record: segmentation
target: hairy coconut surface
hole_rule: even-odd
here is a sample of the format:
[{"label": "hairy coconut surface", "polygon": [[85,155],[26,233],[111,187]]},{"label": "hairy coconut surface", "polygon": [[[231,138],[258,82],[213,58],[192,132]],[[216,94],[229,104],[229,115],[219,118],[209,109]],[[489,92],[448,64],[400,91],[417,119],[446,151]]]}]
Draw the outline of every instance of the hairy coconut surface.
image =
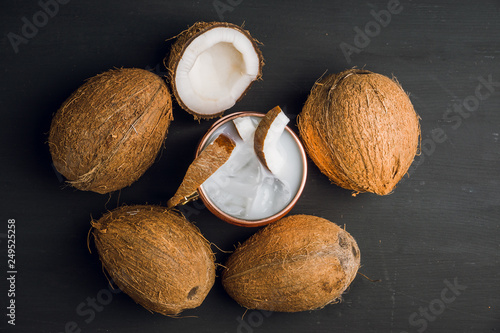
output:
[{"label": "hairy coconut surface", "polygon": [[228,160],[235,147],[235,142],[225,135],[221,133],[215,140],[202,151],[189,167],[181,184],[172,198],[167,203],[167,208],[171,208],[186,200],[190,196],[216,171]]},{"label": "hairy coconut surface", "polygon": [[391,192],[399,181],[407,172],[418,150],[420,134],[419,118],[415,111],[409,98],[396,80],[366,70],[352,69],[333,75],[329,75],[315,84],[298,118],[298,126],[302,140],[310,157],[323,173],[339,186],[358,192],[371,192],[381,195],[385,195]]},{"label": "hairy coconut surface", "polygon": [[127,69],[110,70],[91,78],[75,91],[62,105],[53,118],[48,141],[55,168],[66,178],[68,183],[78,189],[92,191],[103,194],[128,186],[137,180],[152,164],[164,141],[172,116],[172,104],[169,91],[163,79],[148,71],[141,69]]},{"label": "hairy coconut surface", "polygon": [[284,164],[285,159],[282,157],[277,149],[277,144],[289,121],[289,119],[283,112],[279,106],[277,106],[267,112],[256,128],[254,138],[254,149],[257,156],[261,163],[270,171],[274,174],[278,174]]},{"label": "hairy coconut surface", "polygon": [[263,57],[257,45],[258,41],[253,38],[248,31],[236,25],[225,22],[198,22],[179,34],[168,57],[164,59],[164,64],[169,72],[169,79],[173,92],[179,105],[185,110],[193,115],[195,119],[208,119],[220,116],[242,98],[250,87],[253,81],[260,79],[262,75]]},{"label": "hairy coconut surface", "polygon": [[179,214],[161,207],[143,205],[141,206],[124,206],[107,213],[97,221],[92,221],[94,239],[102,264],[118,287],[146,309],[166,315],[178,315],[182,310],[198,307],[203,301],[213,285],[215,278],[214,256],[207,241],[196,227]]},{"label": "hairy coconut surface", "polygon": [[325,219],[308,215],[294,215],[282,219],[269,225],[255,234],[237,248],[226,263],[222,278],[224,288],[233,299],[246,308],[285,312],[296,312],[316,309],[340,300],[342,294],[355,277],[360,264],[360,252],[356,242],[349,233],[335,224]]}]

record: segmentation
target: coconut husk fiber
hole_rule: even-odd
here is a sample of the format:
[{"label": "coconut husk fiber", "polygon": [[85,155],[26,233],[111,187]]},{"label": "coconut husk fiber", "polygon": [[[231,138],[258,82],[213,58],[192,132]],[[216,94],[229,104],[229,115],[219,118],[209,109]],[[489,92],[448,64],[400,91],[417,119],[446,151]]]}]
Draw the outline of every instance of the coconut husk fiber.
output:
[{"label": "coconut husk fiber", "polygon": [[194,194],[201,185],[225,163],[226,163],[235,147],[235,142],[227,136],[221,133],[211,144],[207,146],[191,164],[188,169],[181,184],[172,198],[167,203],[167,208],[172,208],[188,200],[188,197]]},{"label": "coconut husk fiber", "polygon": [[68,98],[53,117],[48,140],[50,150],[55,168],[67,179],[67,183],[80,190],[91,191],[103,194],[131,185],[147,170],[154,161],[165,139],[172,118],[172,104],[169,91],[163,79],[147,70],[131,68],[123,68],[110,70],[89,79]]},{"label": "coconut husk fiber", "polygon": [[337,74],[329,75],[315,83],[298,119],[298,126],[302,140],[309,156],[322,172],[334,183],[344,188],[359,192],[371,192],[381,195],[389,194],[407,172],[418,150],[420,135],[419,119],[408,96],[396,80],[365,70],[351,69]]},{"label": "coconut husk fiber", "polygon": [[124,206],[107,213],[98,220],[91,223],[93,227],[92,232],[102,265],[116,285],[136,302],[151,311],[167,315],[178,315],[182,310],[198,307],[203,301],[213,285],[215,278],[214,256],[209,243],[195,226],[178,213],[158,206],[141,205],[143,206]]},{"label": "coconut husk fiber", "polygon": [[355,277],[360,264],[360,252],[356,242],[350,234],[335,224],[323,218],[307,215],[293,215],[282,219],[267,226],[252,236],[237,248],[226,262],[222,277],[223,286],[230,296],[245,308],[285,312],[296,312],[317,309],[339,301],[343,293]]}]

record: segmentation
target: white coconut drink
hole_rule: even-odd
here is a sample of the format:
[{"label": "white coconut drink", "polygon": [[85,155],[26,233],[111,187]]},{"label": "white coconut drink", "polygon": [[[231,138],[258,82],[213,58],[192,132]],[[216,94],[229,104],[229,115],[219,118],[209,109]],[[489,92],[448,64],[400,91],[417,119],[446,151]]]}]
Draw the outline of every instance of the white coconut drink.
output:
[{"label": "white coconut drink", "polygon": [[165,58],[165,65],[168,69],[170,82],[174,95],[179,105],[197,119],[201,118],[208,119],[219,116],[241,99],[254,81],[261,78],[263,62],[263,58],[256,41],[249,32],[234,24],[222,22],[198,22],[177,36],[177,40],[174,44],[168,58]]}]

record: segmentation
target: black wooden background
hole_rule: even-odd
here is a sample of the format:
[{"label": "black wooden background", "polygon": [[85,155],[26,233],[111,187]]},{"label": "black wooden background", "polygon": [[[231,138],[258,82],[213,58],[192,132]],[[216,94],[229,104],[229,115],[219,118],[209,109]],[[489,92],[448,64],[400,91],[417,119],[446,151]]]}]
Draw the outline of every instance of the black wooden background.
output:
[{"label": "black wooden background", "polygon": [[[1,52],[0,59],[1,161],[0,280],[1,330],[16,332],[415,332],[498,332],[500,323],[500,1],[478,1],[286,1],[218,0],[200,1],[94,1],[59,0],[23,1],[2,1],[0,8]],[[175,319],[148,312],[121,292],[106,299],[108,284],[95,251],[89,253],[86,242],[90,219],[122,204],[164,204],[178,186],[193,156],[198,141],[213,121],[196,122],[177,105],[162,155],[138,182],[116,194],[105,195],[68,189],[53,168],[46,141],[52,115],[69,95],[88,78],[113,67],[145,67],[163,76],[162,60],[173,42],[167,40],[198,20],[222,20],[243,25],[264,44],[261,48],[266,61],[262,81],[256,82],[244,99],[228,112],[247,110],[264,112],[279,104],[292,119],[292,127],[314,81],[328,70],[328,74],[356,66],[397,78],[409,95],[422,121],[422,154],[416,158],[409,175],[389,197],[364,194],[353,197],[350,192],[331,184],[311,162],[307,186],[292,213],[316,214],[342,225],[357,239],[362,255],[361,273],[380,282],[372,282],[358,275],[341,302],[317,311],[290,314],[247,311],[228,297],[218,279],[202,306],[182,313],[188,318]],[[191,205],[185,211],[210,241],[227,251],[257,230],[238,227],[220,221],[204,209]],[[8,325],[7,230],[9,218],[16,220],[16,326]],[[223,263],[228,255],[215,249],[218,262]],[[34,22],[39,26],[29,30],[28,25]],[[360,35],[367,28],[368,38]]]}]

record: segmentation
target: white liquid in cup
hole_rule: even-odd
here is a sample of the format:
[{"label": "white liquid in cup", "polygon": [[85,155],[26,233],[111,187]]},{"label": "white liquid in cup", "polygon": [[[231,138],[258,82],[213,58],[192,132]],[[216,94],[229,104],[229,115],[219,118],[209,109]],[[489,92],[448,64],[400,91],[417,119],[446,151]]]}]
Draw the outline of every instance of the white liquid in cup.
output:
[{"label": "white liquid in cup", "polygon": [[[227,121],[214,131],[206,142],[205,147],[216,139],[219,134],[223,133],[232,139],[237,144],[229,160],[210,177],[202,186],[203,190],[210,201],[222,211],[231,216],[245,220],[258,220],[272,216],[282,211],[292,201],[300,187],[302,179],[304,167],[300,148],[292,135],[286,130],[282,133],[277,146],[278,151],[285,160],[284,166],[275,176],[259,162],[254,150],[253,139],[245,142],[240,138],[233,121]],[[251,118],[256,127],[262,118],[254,116],[244,116]]]}]

